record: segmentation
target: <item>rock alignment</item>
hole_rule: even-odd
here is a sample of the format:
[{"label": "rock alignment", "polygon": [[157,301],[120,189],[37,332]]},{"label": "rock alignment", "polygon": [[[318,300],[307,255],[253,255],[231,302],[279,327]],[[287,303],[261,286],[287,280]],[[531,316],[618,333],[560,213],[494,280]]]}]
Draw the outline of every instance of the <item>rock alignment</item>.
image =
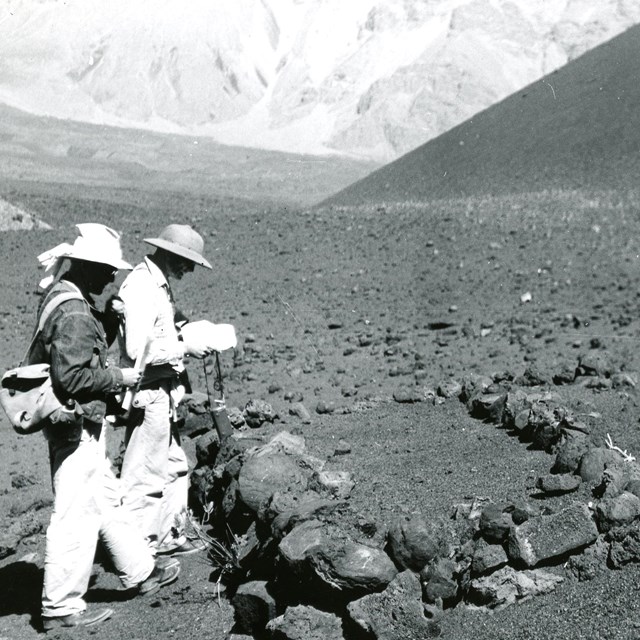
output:
[{"label": "rock alignment", "polygon": [[[251,401],[235,423],[237,432],[220,446],[215,434],[207,430],[197,440],[198,464],[192,479],[192,501],[195,511],[208,514],[214,536],[224,541],[226,531],[234,532],[222,562],[219,555],[211,554],[221,580],[226,583],[235,612],[235,633],[274,638],[362,638],[393,639],[438,637],[440,617],[455,606],[495,610],[553,590],[569,575],[585,581],[608,567],[618,568],[640,560],[640,465],[610,442],[599,445],[591,440],[588,427],[563,405],[555,382],[575,383],[578,378],[611,380],[620,374],[603,360],[582,358],[572,378],[543,375],[530,366],[522,376],[469,376],[462,380],[442,383],[434,393],[423,393],[422,400],[431,399],[435,403],[458,397],[474,417],[502,428],[552,455],[549,473],[535,480],[536,497],[566,496],[561,509],[543,501],[496,503],[483,497],[452,506],[449,519],[438,521],[420,513],[364,528],[348,502],[355,482],[347,472],[326,468],[326,461],[308,454],[303,436],[276,430],[278,416],[264,400]],[[349,444],[340,442],[334,458],[351,453]],[[396,402],[407,402],[399,393]]]}]

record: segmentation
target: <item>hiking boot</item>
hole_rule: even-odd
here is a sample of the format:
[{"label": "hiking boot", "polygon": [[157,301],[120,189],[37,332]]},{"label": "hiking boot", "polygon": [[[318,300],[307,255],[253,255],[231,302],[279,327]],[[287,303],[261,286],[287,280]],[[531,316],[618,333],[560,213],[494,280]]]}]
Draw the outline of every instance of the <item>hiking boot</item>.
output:
[{"label": "hiking boot", "polygon": [[108,608],[104,608],[93,611],[84,611],[64,616],[52,617],[42,617],[42,623],[44,631],[48,631],[68,627],[87,627],[95,625],[111,617],[113,610]]},{"label": "hiking boot", "polygon": [[200,538],[195,540],[186,540],[182,545],[165,550],[156,552],[158,556],[173,556],[190,555],[202,551],[206,549],[206,544]]},{"label": "hiking boot", "polygon": [[160,558],[157,559],[153,570],[147,579],[144,580],[138,587],[138,594],[143,595],[147,595],[154,593],[162,587],[172,583],[177,579],[181,569],[179,562],[173,558]]}]

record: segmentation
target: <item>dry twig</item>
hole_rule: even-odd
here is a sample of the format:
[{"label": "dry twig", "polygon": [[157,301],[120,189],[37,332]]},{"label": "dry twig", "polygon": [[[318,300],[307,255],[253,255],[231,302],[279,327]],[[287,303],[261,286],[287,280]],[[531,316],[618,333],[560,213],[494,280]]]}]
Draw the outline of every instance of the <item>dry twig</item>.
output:
[{"label": "dry twig", "polygon": [[606,443],[608,448],[616,451],[620,453],[623,457],[625,462],[632,462],[636,460],[636,458],[625,450],[623,450],[618,447],[614,445],[610,434],[607,434]]}]

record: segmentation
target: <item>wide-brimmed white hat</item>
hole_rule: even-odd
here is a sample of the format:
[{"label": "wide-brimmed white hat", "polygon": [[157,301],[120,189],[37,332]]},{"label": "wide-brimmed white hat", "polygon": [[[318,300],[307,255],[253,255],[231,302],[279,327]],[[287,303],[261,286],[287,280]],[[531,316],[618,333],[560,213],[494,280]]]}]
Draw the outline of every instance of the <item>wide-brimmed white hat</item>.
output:
[{"label": "wide-brimmed white hat", "polygon": [[197,264],[210,269],[212,268],[211,264],[203,257],[202,253],[204,246],[204,241],[201,235],[188,225],[175,224],[171,224],[164,228],[158,238],[145,238],[144,242],[185,258]]},{"label": "wide-brimmed white hat", "polygon": [[40,288],[46,288],[56,277],[65,259],[75,259],[108,265],[116,269],[132,270],[132,265],[123,260],[119,234],[114,230],[104,225],[97,223],[84,223],[76,225],[80,233],[73,244],[63,243],[39,255],[38,260],[45,268],[45,273],[50,274],[40,282]]}]

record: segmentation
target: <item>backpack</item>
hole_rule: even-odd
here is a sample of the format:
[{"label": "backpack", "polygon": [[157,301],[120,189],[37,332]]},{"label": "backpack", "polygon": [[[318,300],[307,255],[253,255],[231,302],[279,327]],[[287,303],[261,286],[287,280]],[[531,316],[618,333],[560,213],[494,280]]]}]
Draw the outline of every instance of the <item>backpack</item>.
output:
[{"label": "backpack", "polygon": [[[47,362],[27,365],[21,365],[6,372],[0,380],[0,402],[14,430],[21,435],[33,433],[41,430],[47,423],[47,418],[55,411],[63,407],[53,391],[49,372],[50,366]],[[38,325],[22,363],[26,359],[35,341],[54,309],[66,301],[72,299],[84,299],[79,292],[65,292],[56,295],[46,304],[40,315]]]}]

